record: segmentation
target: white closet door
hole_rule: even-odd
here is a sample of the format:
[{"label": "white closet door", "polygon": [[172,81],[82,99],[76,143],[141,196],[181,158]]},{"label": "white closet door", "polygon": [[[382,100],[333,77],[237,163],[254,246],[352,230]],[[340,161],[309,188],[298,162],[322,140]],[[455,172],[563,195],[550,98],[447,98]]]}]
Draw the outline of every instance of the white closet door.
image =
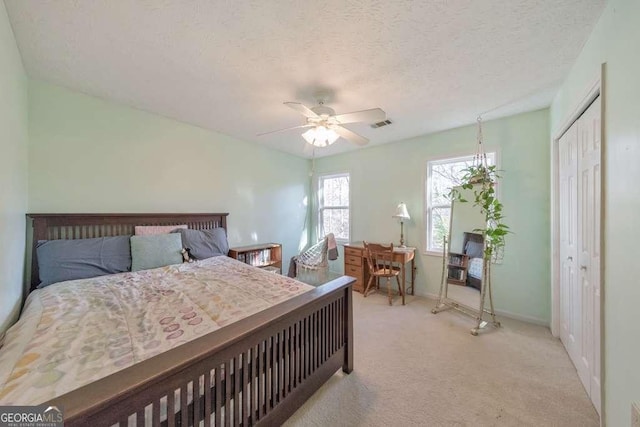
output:
[{"label": "white closet door", "polygon": [[597,98],[578,120],[579,143],[578,148],[578,162],[579,172],[578,191],[579,197],[578,236],[580,265],[579,280],[582,286],[583,338],[579,363],[583,368],[578,367],[583,383],[588,391],[597,410],[600,411],[600,257],[601,169],[601,113],[600,98]]},{"label": "white closet door", "polygon": [[601,398],[600,355],[601,334],[600,255],[601,184],[601,98],[597,98],[583,114],[559,140],[559,165],[560,263],[561,268],[560,283],[560,337],[577,370],[579,376],[597,411],[600,412]]},{"label": "white closet door", "polygon": [[572,359],[577,360],[579,353],[579,345],[581,341],[581,314],[580,305],[574,303],[581,300],[581,295],[577,272],[578,265],[577,220],[577,175],[578,171],[577,160],[577,150],[578,136],[577,125],[573,125],[562,137],[559,142],[559,168],[560,202],[559,207],[560,229],[560,253],[561,279],[560,293],[561,321],[560,338]]}]

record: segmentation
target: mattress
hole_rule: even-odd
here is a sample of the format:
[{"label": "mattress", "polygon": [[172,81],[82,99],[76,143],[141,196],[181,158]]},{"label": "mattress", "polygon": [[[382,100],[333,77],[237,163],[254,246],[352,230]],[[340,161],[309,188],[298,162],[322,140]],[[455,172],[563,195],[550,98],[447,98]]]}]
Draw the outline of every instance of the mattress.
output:
[{"label": "mattress", "polygon": [[314,288],[287,277],[267,272],[223,256],[188,264],[181,264],[149,270],[63,282],[32,292],[28,298],[20,320],[7,332],[3,346],[0,350],[0,405],[36,405],[87,384],[308,291]]},{"label": "mattress", "polygon": [[482,279],[483,265],[483,258],[472,258],[469,260],[468,269],[468,276],[479,279]]}]

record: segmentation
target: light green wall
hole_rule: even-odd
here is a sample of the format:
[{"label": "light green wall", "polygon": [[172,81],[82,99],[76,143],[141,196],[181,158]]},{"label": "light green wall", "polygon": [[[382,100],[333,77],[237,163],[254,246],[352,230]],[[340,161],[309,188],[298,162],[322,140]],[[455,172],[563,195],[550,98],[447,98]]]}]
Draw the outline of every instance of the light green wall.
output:
[{"label": "light green wall", "polygon": [[[550,290],[549,245],[550,209],[549,128],[548,109],[485,122],[483,130],[487,150],[497,149],[504,174],[499,190],[505,208],[506,222],[514,233],[507,238],[507,245],[503,264],[494,267],[494,293],[497,309],[518,317],[548,324],[550,316]],[[476,126],[469,126],[340,155],[317,159],[315,168],[316,175],[326,173],[349,172],[351,176],[351,236],[353,241],[399,241],[399,224],[392,217],[398,202],[405,201],[412,219],[405,226],[406,245],[419,247],[420,254],[417,258],[418,273],[416,290],[417,294],[437,294],[442,270],[442,257],[424,254],[425,240],[424,185],[427,161],[431,159],[475,153]],[[331,266],[339,272],[342,268],[342,258]]]},{"label": "light green wall", "polygon": [[0,183],[0,336],[19,314],[23,288],[25,236],[25,215],[27,203],[27,143],[28,139],[27,106],[27,80],[21,59],[7,15],[4,2],[0,2]]},{"label": "light green wall", "polygon": [[552,136],[576,107],[593,81],[598,77],[601,63],[606,62],[606,73],[604,99],[603,189],[604,215],[604,280],[603,284],[605,333],[604,337],[605,379],[604,407],[606,426],[629,426],[631,402],[640,402],[640,310],[640,268],[636,242],[640,240],[640,230],[638,224],[640,208],[640,95],[640,0],[610,0],[604,12],[554,101],[551,110]]},{"label": "light green wall", "polygon": [[285,262],[298,251],[301,239],[306,241],[305,219],[308,190],[308,161],[214,132],[92,97],[56,86],[32,80],[29,86],[29,119],[30,139],[29,162],[29,211],[38,212],[228,212],[229,242],[234,245],[273,241],[283,243]]}]

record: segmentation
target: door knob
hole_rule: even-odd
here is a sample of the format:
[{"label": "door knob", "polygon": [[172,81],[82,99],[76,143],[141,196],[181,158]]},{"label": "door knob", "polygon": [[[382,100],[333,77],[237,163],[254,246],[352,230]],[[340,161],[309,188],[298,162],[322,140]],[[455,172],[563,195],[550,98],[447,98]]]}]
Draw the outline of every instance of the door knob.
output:
[{"label": "door knob", "polygon": [[573,261],[573,257],[572,256],[568,256],[567,259],[569,261]]},{"label": "door knob", "polygon": [[581,270],[587,271],[585,270],[587,270],[587,266],[586,265],[582,265],[580,266]]}]

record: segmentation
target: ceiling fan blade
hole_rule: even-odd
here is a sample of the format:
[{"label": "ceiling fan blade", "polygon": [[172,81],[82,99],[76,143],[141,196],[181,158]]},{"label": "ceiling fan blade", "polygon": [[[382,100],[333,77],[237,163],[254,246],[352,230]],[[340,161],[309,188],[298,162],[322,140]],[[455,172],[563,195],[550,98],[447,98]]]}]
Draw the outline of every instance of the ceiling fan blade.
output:
[{"label": "ceiling fan blade", "polygon": [[294,102],[284,102],[284,105],[286,105],[291,108],[297,111],[307,118],[320,118],[317,114],[307,107],[300,103]]},{"label": "ceiling fan blade", "polygon": [[336,125],[331,127],[335,132],[343,138],[351,142],[361,146],[367,145],[370,140],[348,129],[341,126]]},{"label": "ceiling fan blade", "polygon": [[382,109],[378,108],[365,110],[342,114],[333,116],[340,124],[353,123],[358,122],[375,123],[386,120],[386,113]]},{"label": "ceiling fan blade", "polygon": [[257,134],[257,136],[262,136],[270,134],[282,132],[291,130],[305,128],[312,127],[315,125],[311,124],[307,124],[303,125],[287,128],[273,131]]}]

